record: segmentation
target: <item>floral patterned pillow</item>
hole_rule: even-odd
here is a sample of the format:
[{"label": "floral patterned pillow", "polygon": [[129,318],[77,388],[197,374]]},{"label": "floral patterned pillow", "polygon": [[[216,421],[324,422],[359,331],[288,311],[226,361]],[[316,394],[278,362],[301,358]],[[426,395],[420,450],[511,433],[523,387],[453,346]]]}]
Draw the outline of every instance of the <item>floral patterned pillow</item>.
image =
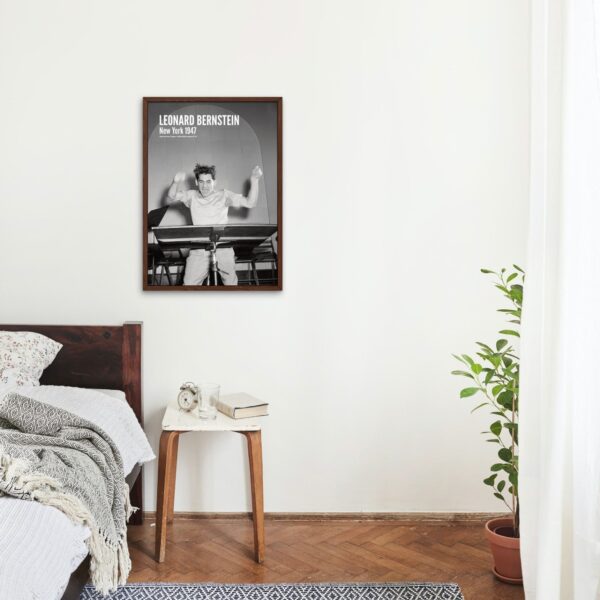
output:
[{"label": "floral patterned pillow", "polygon": [[37,386],[44,370],[51,364],[62,347],[61,344],[43,335],[37,333],[24,331],[0,331],[0,384],[8,384],[21,386],[28,385]]}]

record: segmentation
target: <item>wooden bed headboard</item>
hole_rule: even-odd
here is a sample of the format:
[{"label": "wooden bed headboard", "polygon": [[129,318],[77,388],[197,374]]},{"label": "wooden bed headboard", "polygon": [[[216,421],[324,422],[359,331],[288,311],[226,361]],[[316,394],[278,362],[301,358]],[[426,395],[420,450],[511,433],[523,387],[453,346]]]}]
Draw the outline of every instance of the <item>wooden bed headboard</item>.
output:
[{"label": "wooden bed headboard", "polygon": [[[58,385],[87,388],[116,389],[124,391],[128,402],[143,427],[141,384],[141,322],[128,322],[121,326],[38,325],[0,325],[0,330],[11,331],[30,331],[42,334],[62,344],[62,348],[51,365],[45,370],[40,380],[41,385]],[[140,524],[142,517],[142,473],[140,472],[131,489],[131,503],[140,508],[130,519],[130,524]]]},{"label": "wooden bed headboard", "polygon": [[42,334],[62,344],[62,348],[53,362],[44,372],[39,382],[43,385],[59,385],[88,388],[113,389],[123,390],[126,394],[127,400],[142,425],[143,421],[141,397],[141,323],[133,322],[118,326],[39,325],[0,325],[0,330],[13,331],[30,331]]}]

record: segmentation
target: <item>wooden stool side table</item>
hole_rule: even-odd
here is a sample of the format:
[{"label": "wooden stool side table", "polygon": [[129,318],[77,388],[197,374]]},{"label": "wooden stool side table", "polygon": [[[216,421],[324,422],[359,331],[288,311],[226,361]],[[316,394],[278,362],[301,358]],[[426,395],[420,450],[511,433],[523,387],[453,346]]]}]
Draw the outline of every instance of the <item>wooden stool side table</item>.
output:
[{"label": "wooden stool side table", "polygon": [[247,444],[251,486],[255,560],[259,563],[263,563],[265,550],[262,448],[262,439],[259,419],[234,420],[220,413],[214,421],[203,421],[169,406],[163,419],[163,429],[160,440],[157,494],[155,560],[160,563],[165,561],[167,534],[167,524],[173,521],[177,461],[179,437],[182,433],[206,431],[231,431],[246,436]]}]

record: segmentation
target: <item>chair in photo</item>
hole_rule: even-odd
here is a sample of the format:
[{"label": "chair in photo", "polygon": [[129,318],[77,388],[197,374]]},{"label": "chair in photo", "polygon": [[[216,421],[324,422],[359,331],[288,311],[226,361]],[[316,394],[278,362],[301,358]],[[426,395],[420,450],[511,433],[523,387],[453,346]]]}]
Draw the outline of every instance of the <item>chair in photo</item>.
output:
[{"label": "chair in photo", "polygon": [[165,276],[169,286],[182,284],[186,261],[181,250],[175,251],[163,252],[158,244],[148,244],[148,251],[149,283],[152,285],[162,285]]},{"label": "chair in photo", "polygon": [[[237,273],[240,280],[240,285],[273,285],[277,284],[277,256],[272,238],[268,238],[258,246],[246,246],[242,245],[236,246],[236,265],[246,265],[247,268]],[[261,268],[256,265],[268,264],[270,268]]]}]

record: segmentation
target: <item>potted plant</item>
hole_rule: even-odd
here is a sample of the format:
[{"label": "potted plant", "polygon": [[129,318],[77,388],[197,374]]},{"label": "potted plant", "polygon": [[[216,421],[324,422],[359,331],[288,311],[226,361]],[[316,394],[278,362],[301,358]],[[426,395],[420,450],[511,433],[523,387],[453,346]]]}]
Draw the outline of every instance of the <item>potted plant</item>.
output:
[{"label": "potted plant", "polygon": [[520,337],[519,331],[523,296],[524,271],[515,264],[513,269],[502,269],[498,272],[481,268],[482,273],[494,276],[495,286],[509,302],[509,307],[497,309],[508,317],[511,326],[499,332],[502,337],[492,346],[478,341],[479,350],[472,356],[465,354],[453,356],[464,365],[464,369],[452,371],[452,374],[468,378],[471,384],[460,392],[461,399],[473,397],[483,401],[477,404],[471,412],[487,407],[493,420],[488,429],[482,432],[486,437],[486,441],[498,447],[497,460],[490,468],[491,474],[482,482],[492,489],[494,496],[504,503],[511,513],[510,517],[492,519],[486,523],[485,533],[490,543],[494,560],[494,574],[502,581],[518,584],[522,583],[520,552],[518,484],[519,461],[518,456],[519,364],[519,357],[511,341]]}]

